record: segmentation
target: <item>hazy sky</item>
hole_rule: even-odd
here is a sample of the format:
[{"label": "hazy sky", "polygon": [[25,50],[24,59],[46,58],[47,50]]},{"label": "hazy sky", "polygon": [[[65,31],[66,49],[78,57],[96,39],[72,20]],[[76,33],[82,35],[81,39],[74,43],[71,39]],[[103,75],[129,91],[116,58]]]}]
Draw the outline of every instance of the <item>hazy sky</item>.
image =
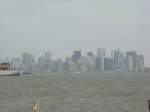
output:
[{"label": "hazy sky", "polygon": [[150,10],[149,6],[150,4],[150,0],[0,0],[0,57],[18,57],[24,52],[32,52],[36,56],[42,55],[46,51],[52,51],[56,57],[63,57],[71,55],[72,51],[76,49],[80,49],[84,51],[82,52],[91,51],[96,52],[96,48],[105,48],[109,51],[113,49],[121,48],[123,51],[128,50],[135,50],[139,53],[144,54],[146,59],[146,65],[150,65],[150,52],[149,48],[150,38]]}]

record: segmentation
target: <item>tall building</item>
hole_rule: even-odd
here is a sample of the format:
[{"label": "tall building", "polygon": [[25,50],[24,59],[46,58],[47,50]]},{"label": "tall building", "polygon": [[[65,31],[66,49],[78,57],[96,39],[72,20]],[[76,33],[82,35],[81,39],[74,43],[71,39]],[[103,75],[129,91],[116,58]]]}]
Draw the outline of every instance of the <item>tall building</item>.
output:
[{"label": "tall building", "polygon": [[44,60],[45,58],[45,67],[44,65],[45,72],[50,72],[52,69],[52,59],[53,61],[52,57],[52,53],[50,52],[46,52],[45,55]]},{"label": "tall building", "polygon": [[123,71],[125,68],[125,61],[124,54],[119,50],[113,50],[111,53],[111,57],[113,62],[113,66],[112,67],[113,71]]},{"label": "tall building", "polygon": [[22,56],[22,64],[34,64],[35,60],[34,61],[34,56],[30,54],[26,53],[25,52]]},{"label": "tall building", "polygon": [[72,61],[77,64],[79,64],[79,63],[81,59],[81,51],[80,50],[78,51],[74,51],[73,55],[72,56]]},{"label": "tall building", "polygon": [[97,54],[96,65],[96,69],[102,71],[104,71],[104,67],[105,55],[105,49],[103,48],[98,48],[97,50]]},{"label": "tall building", "polygon": [[60,58],[58,59],[53,61],[52,67],[52,71],[55,72],[63,72],[63,63],[61,59]]},{"label": "tall building", "polygon": [[21,69],[21,60],[18,58],[14,58],[11,60],[10,69],[15,70],[16,70],[20,71]]},{"label": "tall building", "polygon": [[126,51],[127,64],[127,69],[130,71],[136,72],[137,70],[137,53],[134,51],[128,51],[127,53]]},{"label": "tall building", "polygon": [[134,64],[134,58],[131,56],[127,56],[127,67],[128,71],[135,71]]},{"label": "tall building", "polygon": [[22,56],[22,69],[24,73],[33,73],[34,72],[35,62],[34,56],[30,54],[26,53],[25,52]]},{"label": "tall building", "polygon": [[39,72],[45,72],[44,68],[45,64],[45,61],[44,56],[43,58],[42,56],[38,58],[37,69],[36,71]]},{"label": "tall building", "polygon": [[144,72],[145,67],[144,64],[144,56],[142,55],[138,55],[137,58],[137,71],[140,72]]},{"label": "tall building", "polygon": [[63,63],[63,67],[64,71],[69,71],[70,69],[69,64],[70,66],[71,60],[68,56],[65,60],[64,65]]},{"label": "tall building", "polygon": [[99,57],[96,57],[96,70],[99,71],[100,71],[100,68],[101,64],[100,66],[101,62],[101,61]]},{"label": "tall building", "polygon": [[88,71],[92,71],[96,70],[96,56],[91,52],[87,52],[86,58],[87,68]]},{"label": "tall building", "polygon": [[45,62],[50,62],[48,63],[52,62],[52,53],[50,52],[45,52]]},{"label": "tall building", "polygon": [[80,62],[79,69],[81,72],[87,71],[87,58],[86,57],[82,57]]},{"label": "tall building", "polygon": [[104,68],[105,66],[105,71],[112,71],[113,70],[112,66],[113,68],[113,60],[110,58],[105,58],[105,62],[104,66],[105,64]]},{"label": "tall building", "polygon": [[72,60],[72,58],[67,57],[63,65],[64,70],[67,71],[75,72],[79,70],[79,68],[78,70],[79,64],[74,63]]},{"label": "tall building", "polygon": [[93,52],[87,52],[87,56],[92,57],[94,56]]}]

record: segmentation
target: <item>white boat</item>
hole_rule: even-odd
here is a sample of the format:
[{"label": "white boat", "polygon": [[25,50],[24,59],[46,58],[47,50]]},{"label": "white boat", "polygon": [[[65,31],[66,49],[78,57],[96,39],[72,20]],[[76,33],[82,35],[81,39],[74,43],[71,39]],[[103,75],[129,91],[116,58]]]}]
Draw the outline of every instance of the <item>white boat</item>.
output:
[{"label": "white boat", "polygon": [[10,70],[10,63],[0,63],[0,76],[20,76],[21,74],[22,73],[16,70]]},{"label": "white boat", "polygon": [[0,76],[20,76],[21,74],[21,72],[12,70],[0,70]]}]

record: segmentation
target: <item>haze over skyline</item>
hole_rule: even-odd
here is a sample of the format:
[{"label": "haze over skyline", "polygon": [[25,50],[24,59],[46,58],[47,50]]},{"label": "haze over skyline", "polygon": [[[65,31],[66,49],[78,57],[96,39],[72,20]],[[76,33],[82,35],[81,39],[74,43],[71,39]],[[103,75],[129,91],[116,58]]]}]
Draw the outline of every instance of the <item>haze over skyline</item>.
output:
[{"label": "haze over skyline", "polygon": [[57,57],[63,57],[70,56],[73,50],[80,49],[84,52],[89,51],[93,51],[95,54],[97,48],[105,48],[109,51],[115,49],[121,48],[121,50],[125,51],[130,50],[134,50],[141,54],[145,56],[146,65],[150,66],[150,53],[148,47],[150,40],[149,35],[150,37],[150,21],[149,23],[150,16],[149,14],[150,10],[149,6],[150,2],[149,0],[127,0],[123,1],[117,0],[42,0],[5,0],[0,2],[0,46],[0,57],[18,57],[24,52],[29,52],[37,56],[43,55],[44,51],[50,51]]}]

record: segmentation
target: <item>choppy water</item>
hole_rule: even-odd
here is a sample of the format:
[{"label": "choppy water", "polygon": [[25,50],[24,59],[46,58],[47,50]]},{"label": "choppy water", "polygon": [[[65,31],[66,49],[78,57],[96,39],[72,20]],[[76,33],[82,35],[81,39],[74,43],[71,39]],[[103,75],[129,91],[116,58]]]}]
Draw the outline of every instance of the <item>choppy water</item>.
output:
[{"label": "choppy water", "polygon": [[39,75],[28,76],[14,77],[0,77],[0,112],[31,112],[31,108],[33,101],[39,101],[43,112],[148,112],[147,99],[150,98],[150,74],[127,74],[123,75],[123,74],[118,75],[112,74],[107,74],[101,75],[97,74],[86,74],[78,75],[80,74],[75,75],[69,74],[41,74]]}]

